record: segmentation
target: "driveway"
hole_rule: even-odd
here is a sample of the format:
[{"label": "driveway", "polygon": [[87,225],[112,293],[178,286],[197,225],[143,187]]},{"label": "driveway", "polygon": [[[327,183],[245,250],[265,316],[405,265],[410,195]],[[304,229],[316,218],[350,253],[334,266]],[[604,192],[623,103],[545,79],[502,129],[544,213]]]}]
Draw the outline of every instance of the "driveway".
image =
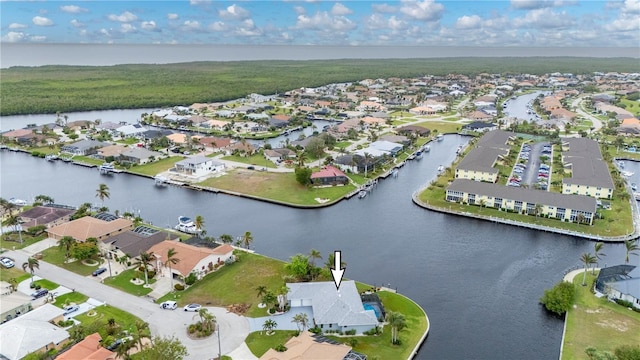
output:
[{"label": "driveway", "polygon": [[[172,311],[160,309],[159,305],[146,298],[137,297],[97,282],[90,276],[84,277],[40,260],[40,268],[34,272],[67,288],[74,289],[92,298],[134,314],[143,320],[149,323],[152,335],[173,336],[180,340],[187,348],[189,353],[187,359],[202,360],[216,357],[218,352],[217,337],[212,337],[202,340],[193,340],[186,336],[186,328],[189,324],[194,323],[194,313],[180,310]],[[220,337],[222,353],[227,354],[242,346],[249,332],[249,321],[245,318],[228,312],[223,308],[207,308],[216,316],[220,329]],[[5,253],[5,255],[15,259],[17,265],[25,262],[30,254],[23,250],[16,250]]]}]

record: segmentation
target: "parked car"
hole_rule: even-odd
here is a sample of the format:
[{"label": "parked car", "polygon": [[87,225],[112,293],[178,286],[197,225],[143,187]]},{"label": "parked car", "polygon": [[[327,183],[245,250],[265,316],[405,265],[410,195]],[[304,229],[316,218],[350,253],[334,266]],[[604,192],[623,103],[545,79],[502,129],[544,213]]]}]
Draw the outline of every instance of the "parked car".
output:
[{"label": "parked car", "polygon": [[177,303],[174,301],[166,301],[160,304],[160,308],[165,309],[171,310],[175,310],[177,307]]},{"label": "parked car", "polygon": [[65,316],[65,317],[79,310],[79,306],[77,305],[72,305],[64,308],[64,311],[63,316]]},{"label": "parked car", "polygon": [[193,304],[189,304],[184,307],[184,311],[186,311],[197,312],[201,307],[201,305],[199,304],[191,303]]},{"label": "parked car", "polygon": [[49,292],[49,290],[47,289],[40,289],[31,294],[32,299],[35,299],[33,300],[46,296]]},{"label": "parked car", "polygon": [[251,170],[255,170],[255,167],[253,166],[248,166],[247,169]]},{"label": "parked car", "polygon": [[6,268],[11,268],[15,266],[15,264],[11,259],[6,257],[2,257],[1,259],[0,257],[0,263]]},{"label": "parked car", "polygon": [[99,268],[95,270],[92,274],[92,276],[98,276],[103,273],[107,271],[107,269],[103,267],[101,268]]}]

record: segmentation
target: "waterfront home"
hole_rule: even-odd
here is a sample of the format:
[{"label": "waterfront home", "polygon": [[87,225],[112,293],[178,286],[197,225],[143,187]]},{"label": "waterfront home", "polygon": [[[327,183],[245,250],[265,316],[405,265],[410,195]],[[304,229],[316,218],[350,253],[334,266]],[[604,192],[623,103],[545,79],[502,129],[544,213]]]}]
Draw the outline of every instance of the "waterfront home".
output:
[{"label": "waterfront home", "polygon": [[131,258],[136,258],[143,252],[148,252],[151,247],[165,240],[173,240],[179,237],[169,233],[157,230],[144,226],[139,226],[132,230],[124,232],[111,236],[105,238],[98,242],[101,252],[110,253],[112,258],[120,258],[124,256]]},{"label": "waterfront home", "polygon": [[124,152],[129,149],[125,146],[116,144],[114,145],[109,145],[98,149],[94,157],[102,160],[109,161],[106,159],[110,158],[109,162],[120,156]]},{"label": "waterfront home", "polygon": [[120,136],[124,138],[137,137],[143,133],[148,130],[140,124],[128,124],[119,127],[114,131],[120,135]]},{"label": "waterfront home", "polygon": [[5,322],[27,313],[32,310],[31,297],[20,292],[16,291],[12,291],[10,284],[2,280],[2,295],[0,295],[0,322]]},{"label": "waterfront home", "polygon": [[[205,127],[210,128],[216,130],[223,130],[226,125],[230,124],[230,122],[229,121],[217,120],[213,119],[207,121],[200,124],[201,127]],[[228,116],[231,117],[233,116]]]},{"label": "waterfront home", "polygon": [[571,169],[571,178],[562,178],[562,194],[576,194],[592,196],[598,198],[602,198],[611,199],[613,195],[614,184],[607,163],[603,160],[599,145],[596,141],[586,138],[565,138],[562,143],[562,161],[565,167]]},{"label": "waterfront home", "polygon": [[410,145],[411,141],[410,140],[407,136],[390,134],[384,134],[386,135],[381,136],[378,140],[401,144],[404,146],[406,146]]},{"label": "waterfront home", "polygon": [[170,142],[171,143],[177,145],[181,145],[186,143],[187,135],[182,133],[173,133],[166,136],[166,137]]},{"label": "waterfront home", "polygon": [[399,134],[405,135],[414,134],[418,136],[429,136],[431,130],[428,129],[424,127],[413,125],[407,125],[409,126],[405,126],[397,128],[396,131]]},{"label": "waterfront home", "polygon": [[309,332],[305,331],[291,338],[284,345],[287,351],[279,352],[272,348],[270,349],[259,358],[261,360],[287,360],[310,359],[335,360],[366,360],[368,356],[353,351],[352,348],[344,344],[331,342],[327,341],[327,339]]},{"label": "waterfront home", "polygon": [[207,175],[218,172],[222,172],[225,168],[224,164],[211,158],[206,157],[202,156],[196,156],[187,158],[176,163],[173,171],[187,175],[192,176],[198,177]]},{"label": "waterfront home", "polygon": [[640,120],[632,117],[633,118],[624,118],[617,130],[618,132],[622,134],[636,135],[640,134]]},{"label": "waterfront home", "polygon": [[103,142],[92,140],[84,139],[86,140],[81,140],[69,145],[65,145],[60,148],[61,152],[73,155],[88,156],[97,153],[97,150],[110,144]]},{"label": "waterfront home", "polygon": [[26,229],[33,226],[44,225],[48,227],[56,226],[56,225],[67,222],[72,214],[75,212],[75,208],[70,207],[48,205],[36,206],[17,215],[22,223],[22,227]]},{"label": "waterfront home", "polygon": [[203,146],[205,150],[212,151],[223,149],[231,145],[231,139],[222,137],[203,137],[199,139],[199,143]]},{"label": "waterfront home", "polygon": [[100,241],[105,238],[133,229],[133,222],[127,219],[119,218],[108,221],[89,216],[85,216],[47,229],[47,233],[48,237],[59,240],[65,236],[70,236],[80,242],[84,242],[89,238],[94,238]]},{"label": "waterfront home", "polygon": [[636,308],[640,309],[640,268],[630,265],[616,265],[618,266],[607,267],[601,269],[596,280],[596,293],[605,295],[612,299],[619,299],[630,302]]},{"label": "waterfront home", "polygon": [[339,291],[336,290],[335,282],[330,281],[326,282],[286,283],[288,290],[287,298],[291,314],[301,312],[306,313],[309,306],[313,315],[313,323],[323,331],[344,331],[355,330],[357,335],[378,327],[378,320],[374,310],[365,310],[360,295],[357,290],[354,281],[348,280],[341,283]]},{"label": "waterfront home", "polygon": [[337,168],[331,165],[327,165],[317,172],[313,172],[311,175],[311,181],[313,185],[318,186],[327,186],[344,185],[349,183],[349,179],[344,172]]},{"label": "waterfront home", "polygon": [[0,357],[3,359],[16,360],[24,358],[27,355],[34,352],[45,353],[49,351],[62,349],[69,342],[69,333],[64,329],[53,324],[56,322],[63,319],[64,310],[53,305],[49,304],[45,304],[10,321],[0,325]]},{"label": "waterfront home", "polygon": [[474,121],[474,122],[467,124],[462,127],[462,131],[466,131],[483,132],[492,131],[497,129],[497,125],[490,122],[478,121]]},{"label": "waterfront home", "polygon": [[136,164],[141,165],[159,159],[163,154],[159,152],[149,150],[145,148],[139,147],[134,147],[128,149],[120,154],[118,159],[121,163],[130,164]]},{"label": "waterfront home", "polygon": [[456,168],[455,174],[455,178],[460,179],[468,179],[493,183],[497,181],[499,171],[494,166],[498,161],[508,155],[510,148],[509,143],[515,139],[515,133],[498,130],[486,132],[479,140],[476,145],[460,162]]},{"label": "waterfront home", "polygon": [[166,129],[150,129],[141,134],[142,139],[146,140],[150,140],[167,136],[172,135],[173,131]]},{"label": "waterfront home", "polygon": [[148,252],[153,255],[155,259],[153,264],[158,272],[164,271],[169,271],[166,262],[168,251],[170,249],[174,249],[176,254],[175,258],[180,260],[175,264],[171,264],[171,275],[175,278],[187,277],[192,271],[200,278],[213,269],[216,264],[221,264],[233,256],[233,247],[227,244],[222,245],[214,249],[193,246],[182,242],[169,240],[165,240],[152,246]]},{"label": "waterfront home", "polygon": [[225,153],[230,156],[233,152],[237,150],[241,156],[242,155],[251,156],[256,150],[256,146],[253,145],[247,142],[241,140],[241,141],[233,143],[226,148]]},{"label": "waterfront home", "polygon": [[56,360],[112,360],[116,359],[116,354],[102,346],[102,339],[99,333],[97,332],[87,336],[82,340],[66,351],[56,357]]},{"label": "waterfront home", "polygon": [[404,148],[403,144],[382,140],[378,140],[369,144],[369,148],[376,149],[387,153],[395,157],[399,152],[403,150]]},{"label": "waterfront home", "polygon": [[14,141],[19,141],[19,139],[26,138],[30,138],[33,134],[33,129],[16,129],[18,130],[13,130],[2,133],[2,137],[7,140]]},{"label": "waterfront home", "polygon": [[485,121],[493,119],[493,116],[483,111],[481,111],[477,110],[472,112],[468,115],[465,117],[471,120],[480,121]]},{"label": "waterfront home", "polygon": [[446,189],[446,200],[450,202],[469,204],[521,213],[558,219],[562,221],[577,222],[592,225],[596,211],[597,203],[595,198],[583,195],[571,195],[559,194],[541,190],[519,188],[465,179],[455,179]]}]

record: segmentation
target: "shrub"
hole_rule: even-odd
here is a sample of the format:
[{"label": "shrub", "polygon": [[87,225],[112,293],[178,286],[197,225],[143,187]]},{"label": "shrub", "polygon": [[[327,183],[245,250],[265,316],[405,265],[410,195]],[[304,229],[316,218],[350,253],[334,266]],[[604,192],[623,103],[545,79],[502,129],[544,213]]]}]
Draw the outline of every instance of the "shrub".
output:
[{"label": "shrub", "polygon": [[544,296],[540,299],[540,303],[544,305],[546,309],[559,315],[562,315],[572,307],[575,297],[575,287],[573,283],[561,281],[552,288],[544,291]]},{"label": "shrub", "polygon": [[283,352],[287,351],[287,348],[283,345],[285,344],[278,344],[274,349],[279,352]]},{"label": "shrub", "polygon": [[233,255],[231,256],[224,261],[225,264],[229,265],[234,263],[235,262],[235,258]]},{"label": "shrub", "polygon": [[358,339],[356,338],[350,338],[348,342],[349,342],[349,345],[353,348],[355,348],[356,347],[358,343]]},{"label": "shrub", "polygon": [[196,282],[197,278],[196,274],[193,272],[191,272],[185,279],[185,284],[188,285],[192,285]]},{"label": "shrub", "polygon": [[345,331],[345,335],[356,335],[356,330],[354,329],[349,330]]},{"label": "shrub", "polygon": [[174,286],[175,290],[180,291],[184,290],[184,286],[183,285],[178,283],[179,284],[175,284]]},{"label": "shrub", "polygon": [[147,273],[148,278],[150,279],[154,277],[155,277],[156,273],[156,271],[151,270],[150,269]]},{"label": "shrub", "polygon": [[309,332],[316,334],[321,334],[322,330],[318,327],[317,326],[309,329],[308,328]]}]

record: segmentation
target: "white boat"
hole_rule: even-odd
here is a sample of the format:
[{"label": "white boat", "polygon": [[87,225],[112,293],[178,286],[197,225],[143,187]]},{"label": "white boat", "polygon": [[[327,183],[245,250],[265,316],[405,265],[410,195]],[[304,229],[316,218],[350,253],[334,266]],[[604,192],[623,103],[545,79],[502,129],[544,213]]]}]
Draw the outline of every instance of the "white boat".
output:
[{"label": "white boat", "polygon": [[444,139],[444,135],[442,134],[438,134],[436,138],[437,141],[442,141]]},{"label": "white boat", "polygon": [[417,151],[415,154],[415,158],[419,160],[422,159],[423,154],[422,151]]},{"label": "white boat", "polygon": [[463,148],[461,144],[457,149],[456,152],[456,154],[460,154],[461,153]]},{"label": "white boat", "polygon": [[444,169],[443,165],[440,165],[437,169],[438,174],[440,174],[444,172]]},{"label": "white boat", "polygon": [[621,174],[623,177],[627,177],[627,178],[632,176],[635,174],[632,172],[626,171],[622,171]]},{"label": "white boat", "polygon": [[54,161],[58,159],[58,156],[54,154],[49,154],[45,156],[45,159],[48,161]]},{"label": "white boat", "polygon": [[425,152],[429,152],[430,150],[430,145],[427,144],[423,146],[424,153]]},{"label": "white boat", "polygon": [[194,222],[193,222],[191,218],[184,216],[180,216],[178,219],[179,222],[174,228],[179,231],[190,234],[197,234],[201,232],[201,229],[197,229],[197,228]]},{"label": "white boat", "polygon": [[637,186],[636,183],[631,183],[631,188],[634,192],[635,191],[637,190]]},{"label": "white boat", "polygon": [[17,206],[24,206],[28,204],[25,200],[20,199],[16,198],[11,198],[7,201],[10,203]]},{"label": "white boat", "polygon": [[634,195],[633,193],[635,200],[640,201],[640,193],[636,192],[634,192]]},{"label": "white boat", "polygon": [[115,168],[111,163],[104,163],[98,167],[98,172],[99,170],[100,174],[107,175],[111,174],[114,172]]},{"label": "white boat", "polygon": [[366,197],[367,193],[367,191],[363,190],[361,190],[358,195],[359,198],[363,198]]},{"label": "white boat", "polygon": [[625,165],[624,166],[624,162],[620,161],[618,163],[619,168],[624,169]]},{"label": "white boat", "polygon": [[155,185],[160,187],[168,185],[167,184],[167,179],[161,176],[155,176],[154,179]]}]

